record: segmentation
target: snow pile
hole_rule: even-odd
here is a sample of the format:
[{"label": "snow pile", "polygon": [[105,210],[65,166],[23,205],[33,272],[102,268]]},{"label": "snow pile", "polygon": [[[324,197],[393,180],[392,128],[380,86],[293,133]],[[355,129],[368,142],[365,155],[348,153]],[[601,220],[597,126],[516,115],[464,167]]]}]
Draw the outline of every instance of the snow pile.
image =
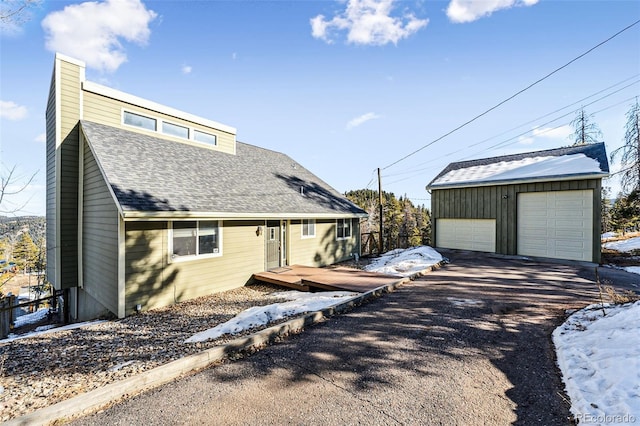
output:
[{"label": "snow pile", "polygon": [[601,234],[601,239],[605,239],[617,237],[618,235],[618,233],[614,232],[609,232]]},{"label": "snow pile", "polygon": [[49,311],[49,308],[42,308],[37,311],[17,317],[14,322],[14,327],[17,328],[26,325],[30,324],[34,324],[45,319]]},{"label": "snow pile", "polygon": [[553,339],[556,349],[558,363],[561,370],[567,393],[572,401],[571,411],[579,423],[615,424],[640,422],[640,301],[633,304],[605,306],[606,316],[603,316],[602,305],[592,305],[575,313],[562,325],[553,332]]},{"label": "snow pile", "polygon": [[268,305],[249,308],[230,320],[215,327],[196,334],[186,340],[185,343],[202,342],[215,339],[226,334],[234,335],[250,329],[266,325],[272,322],[307,312],[322,310],[345,301],[360,294],[359,293],[342,291],[315,293],[292,291],[272,293],[272,298],[283,298],[288,301]]},{"label": "snow pile", "polygon": [[640,237],[634,237],[628,239],[604,243],[602,247],[620,252],[629,252],[636,249],[640,249]]},{"label": "snow pile", "polygon": [[428,246],[420,246],[407,249],[398,249],[387,252],[369,264],[364,269],[370,272],[408,276],[422,271],[442,261],[443,257],[435,250]]}]

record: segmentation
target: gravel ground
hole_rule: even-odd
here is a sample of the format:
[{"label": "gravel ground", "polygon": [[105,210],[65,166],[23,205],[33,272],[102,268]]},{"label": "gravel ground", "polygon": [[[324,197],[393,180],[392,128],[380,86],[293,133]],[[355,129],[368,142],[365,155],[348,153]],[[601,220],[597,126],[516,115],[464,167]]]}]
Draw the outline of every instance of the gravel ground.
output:
[{"label": "gravel ground", "polygon": [[402,286],[397,290],[281,341],[245,358],[200,371],[114,405],[101,412],[73,421],[72,426],[127,425],[141,423],[148,425],[325,425],[329,424],[368,425],[526,425],[565,426],[574,424],[557,366],[550,334],[564,319],[566,310],[579,308],[596,301],[598,296],[593,267],[536,262],[529,260],[464,252],[442,252],[452,262]]},{"label": "gravel ground", "polygon": [[0,344],[0,421],[7,420],[134,375],[188,355],[207,349],[225,342],[225,338],[204,343],[184,344],[184,340],[197,332],[210,328],[228,320],[249,307],[266,305],[279,301],[268,295],[273,292],[286,290],[280,287],[268,285],[252,285],[177,304],[167,308],[149,311],[120,320],[105,322],[77,329],[49,333]]}]

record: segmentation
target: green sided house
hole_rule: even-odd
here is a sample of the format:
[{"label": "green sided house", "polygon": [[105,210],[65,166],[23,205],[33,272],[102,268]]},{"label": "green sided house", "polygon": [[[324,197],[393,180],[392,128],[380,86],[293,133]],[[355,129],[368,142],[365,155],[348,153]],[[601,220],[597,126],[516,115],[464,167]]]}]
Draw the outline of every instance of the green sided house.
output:
[{"label": "green sided house", "polygon": [[47,278],[57,289],[71,288],[71,318],[81,320],[111,313],[118,317],[245,285],[254,273],[292,264],[320,266],[342,261],[360,253],[359,221],[366,213],[285,154],[238,142],[234,128],[161,105],[86,80],[83,62],[57,54],[55,61],[46,114],[47,136]]},{"label": "green sided house", "polygon": [[471,250],[504,254],[594,262],[599,264],[601,256],[600,238],[601,230],[601,180],[610,173],[604,143],[597,143],[519,154],[453,163],[448,165],[426,188],[431,191],[433,240],[436,247]]}]

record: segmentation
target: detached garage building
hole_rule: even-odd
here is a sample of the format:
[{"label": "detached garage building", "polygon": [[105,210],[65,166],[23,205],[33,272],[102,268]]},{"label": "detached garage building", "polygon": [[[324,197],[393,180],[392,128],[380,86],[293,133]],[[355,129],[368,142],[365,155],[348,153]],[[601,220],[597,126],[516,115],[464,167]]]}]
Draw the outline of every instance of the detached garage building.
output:
[{"label": "detached garage building", "polygon": [[600,263],[601,178],[609,176],[609,168],[604,142],[512,155],[452,163],[445,168],[426,188],[431,191],[433,240],[436,247],[491,252],[509,255],[519,255],[594,262]]}]

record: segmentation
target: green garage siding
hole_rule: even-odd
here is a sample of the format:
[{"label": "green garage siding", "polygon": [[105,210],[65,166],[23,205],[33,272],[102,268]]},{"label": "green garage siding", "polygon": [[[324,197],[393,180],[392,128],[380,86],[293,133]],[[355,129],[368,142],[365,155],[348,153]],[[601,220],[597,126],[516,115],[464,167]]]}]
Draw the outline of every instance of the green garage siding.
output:
[{"label": "green garage siding", "polygon": [[600,250],[601,188],[601,179],[586,179],[549,182],[503,185],[442,189],[432,189],[432,209],[433,231],[432,240],[437,242],[437,219],[448,218],[471,219],[496,219],[496,253],[511,255],[517,255],[517,194],[522,193],[553,191],[582,190],[587,189],[593,190],[594,238],[593,262],[600,262]]}]

